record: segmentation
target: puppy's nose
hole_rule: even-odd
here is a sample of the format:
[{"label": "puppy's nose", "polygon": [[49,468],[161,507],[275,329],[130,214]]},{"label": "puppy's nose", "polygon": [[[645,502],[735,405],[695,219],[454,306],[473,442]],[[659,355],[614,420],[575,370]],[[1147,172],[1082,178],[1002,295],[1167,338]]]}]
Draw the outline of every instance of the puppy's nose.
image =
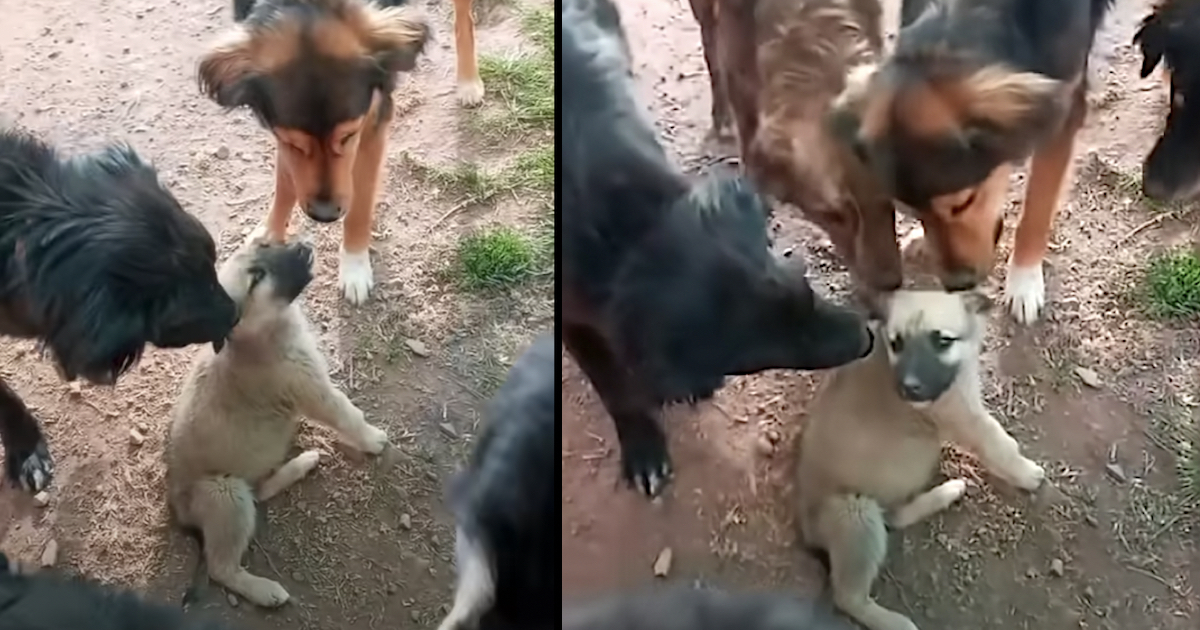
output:
[{"label": "puppy's nose", "polygon": [[906,376],[902,378],[900,385],[903,395],[907,398],[919,398],[922,396],[923,390],[922,384],[919,379],[913,376]]},{"label": "puppy's nose", "polygon": [[305,206],[305,212],[313,220],[323,223],[329,223],[334,222],[340,219],[342,215],[342,209],[339,204],[333,201],[325,200],[310,200]]},{"label": "puppy's nose", "polygon": [[978,286],[980,279],[980,275],[974,269],[957,269],[949,272],[943,278],[943,284],[945,289],[950,292],[964,291],[973,289]]}]

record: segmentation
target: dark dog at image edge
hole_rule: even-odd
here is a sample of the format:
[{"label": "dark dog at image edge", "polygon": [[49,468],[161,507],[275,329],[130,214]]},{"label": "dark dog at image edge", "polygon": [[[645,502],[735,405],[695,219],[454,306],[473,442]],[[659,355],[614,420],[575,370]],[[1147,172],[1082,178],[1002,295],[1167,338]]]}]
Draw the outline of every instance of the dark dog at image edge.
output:
[{"label": "dark dog at image edge", "polygon": [[562,4],[561,73],[562,193],[561,216],[564,264],[562,341],[592,384],[614,422],[621,449],[623,477],[651,497],[660,493],[671,473],[666,438],[657,418],[660,407],[668,403],[709,399],[729,375],[744,375],[774,368],[825,369],[846,363],[868,354],[873,342],[863,318],[813,292],[801,257],[777,258],[770,251],[765,201],[750,183],[742,178],[707,177],[693,184],[670,162],[642,108],[635,102],[629,48],[617,9],[610,0],[568,0]]},{"label": "dark dog at image edge", "polygon": [[[127,146],[110,146],[97,153],[64,159],[45,143],[22,131],[0,130],[0,336],[37,339],[52,358],[61,377],[69,381],[81,377],[92,383],[110,385],[137,363],[147,344],[168,349],[203,343],[222,344],[237,319],[235,305],[217,282],[215,242],[199,220],[186,212],[158,180],[155,171]],[[55,468],[40,426],[17,394],[0,380],[0,439],[4,443],[6,479],[37,492],[49,484]]]},{"label": "dark dog at image edge", "polygon": [[559,389],[557,345],[552,334],[542,333],[513,365],[504,384],[493,398],[466,469],[456,477],[449,490],[449,502],[456,521],[456,590],[453,607],[437,630],[502,630],[532,630],[555,628],[558,620],[549,604],[560,592],[561,568],[560,522],[561,502],[558,468],[560,464],[559,413],[556,408]]},{"label": "dark dog at image edge", "polygon": [[233,630],[229,626],[204,617],[186,614],[176,607],[149,601],[132,592],[108,586],[80,577],[68,577],[49,572],[20,574],[4,554],[0,553],[0,628],[7,630]]},{"label": "dark dog at image edge", "polygon": [[1161,0],[1143,21],[1135,35],[1134,42],[1140,48],[1143,58],[1140,75],[1145,79],[1161,63],[1170,95],[1169,108],[1162,133],[1143,163],[1143,192],[1148,197],[1164,201],[1193,199],[1200,195],[1200,3],[1193,0]]}]

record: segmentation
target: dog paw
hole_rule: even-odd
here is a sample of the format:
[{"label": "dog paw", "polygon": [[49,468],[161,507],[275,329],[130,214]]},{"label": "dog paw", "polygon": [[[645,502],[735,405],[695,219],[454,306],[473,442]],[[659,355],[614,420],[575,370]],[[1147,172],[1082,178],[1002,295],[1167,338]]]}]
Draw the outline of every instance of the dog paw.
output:
[{"label": "dog paw", "polygon": [[1026,268],[1010,266],[1007,275],[1004,297],[1009,306],[1010,312],[1016,321],[1021,324],[1026,325],[1033,323],[1038,317],[1045,304],[1045,290],[1043,273],[1040,263],[1036,266]]},{"label": "dog paw", "polygon": [[44,440],[39,440],[31,451],[20,449],[12,449],[6,452],[6,473],[8,480],[30,493],[36,493],[45,489],[50,483],[53,478],[55,465]]},{"label": "dog paw", "polygon": [[265,608],[274,608],[284,605],[290,598],[289,593],[277,582],[264,578],[253,576],[248,581],[246,586],[240,594],[254,605]]},{"label": "dog paw", "polygon": [[384,451],[389,442],[387,432],[371,424],[365,424],[360,439],[359,449],[370,455],[378,455]]},{"label": "dog paw", "polygon": [[368,251],[353,253],[342,250],[339,271],[339,284],[347,301],[354,305],[360,305],[366,301],[374,285],[372,268]]},{"label": "dog paw", "polygon": [[665,437],[656,425],[654,431],[647,431],[636,439],[622,441],[622,470],[625,481],[650,498],[658,497],[669,481],[672,473],[671,465]]},{"label": "dog paw", "polygon": [[967,487],[966,481],[962,479],[952,479],[940,485],[939,488],[942,494],[945,505],[947,507],[962,498],[965,494]]},{"label": "dog paw", "polygon": [[1031,492],[1037,491],[1041,486],[1045,479],[1045,471],[1041,466],[1031,460],[1024,459],[1021,464],[1018,473],[1013,482],[1018,488]]},{"label": "dog paw", "polygon": [[305,451],[295,457],[294,460],[301,476],[307,475],[313,471],[319,463],[322,455],[320,451],[315,449]]},{"label": "dog paw", "polygon": [[457,87],[457,99],[459,104],[464,107],[475,107],[482,103],[485,93],[485,89],[482,81],[478,78],[471,80],[460,80]]}]

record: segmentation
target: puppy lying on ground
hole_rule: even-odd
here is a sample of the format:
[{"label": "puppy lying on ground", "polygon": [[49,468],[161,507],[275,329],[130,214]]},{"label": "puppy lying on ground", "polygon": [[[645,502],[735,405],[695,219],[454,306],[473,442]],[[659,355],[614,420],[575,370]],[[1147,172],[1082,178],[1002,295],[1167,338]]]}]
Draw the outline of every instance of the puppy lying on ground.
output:
[{"label": "puppy lying on ground", "polygon": [[319,452],[314,450],[286,459],[302,415],[335,429],[353,447],[373,455],[382,452],[389,441],[385,432],[365,422],[362,413],[329,379],[328,367],[299,305],[293,303],[312,279],[313,249],[303,242],[286,245],[269,242],[261,228],[222,266],[221,283],[240,308],[242,316],[221,353],[205,351],[197,357],[176,405],[165,451],[170,508],[180,524],[198,534],[209,576],[256,605],[268,607],[283,605],[290,596],[277,582],[251,574],[239,565],[255,531],[255,501],[267,501],[307,475],[318,464]]},{"label": "puppy lying on ground", "polygon": [[186,614],[176,607],[146,601],[134,593],[100,584],[84,578],[62,576],[51,572],[20,574],[4,554],[0,553],[0,628],[7,630],[231,630],[228,626],[203,617]]},{"label": "puppy lying on ground", "polygon": [[512,365],[507,380],[494,397],[468,465],[451,486],[450,501],[456,520],[456,558],[458,577],[454,605],[438,630],[519,628],[527,630],[558,627],[550,602],[560,593],[561,551],[559,536],[561,501],[557,473],[560,445],[557,433],[560,417],[555,405],[558,392],[557,349],[553,335],[545,333]]},{"label": "puppy lying on ground", "polygon": [[560,630],[855,630],[855,624],[838,614],[824,602],[775,593],[761,592],[728,593],[716,590],[674,586],[640,593],[618,595],[563,608]]},{"label": "puppy lying on ground", "polygon": [[1143,189],[1146,196],[1164,201],[1195,198],[1200,195],[1200,115],[1200,56],[1200,3],[1190,0],[1160,0],[1150,14],[1145,17],[1134,38],[1142,53],[1141,77],[1146,78],[1161,62],[1170,93],[1170,106],[1162,133],[1145,160],[1143,167]]},{"label": "puppy lying on ground", "polygon": [[984,406],[978,367],[985,324],[982,316],[991,306],[983,294],[901,290],[890,295],[886,319],[875,331],[880,342],[868,358],[838,369],[827,380],[811,405],[801,440],[798,466],[799,522],[806,545],[827,553],[835,605],[871,630],[916,630],[910,619],[876,604],[869,591],[886,555],[886,527],[905,528],[949,506],[963,495],[967,484],[960,478],[926,489],[938,468],[942,440],[952,440],[975,452],[990,471],[1019,488],[1033,492],[1043,483],[1044,469],[1021,454],[1018,444]]},{"label": "puppy lying on ground", "polygon": [[693,183],[671,163],[642,107],[635,101],[628,45],[616,6],[609,0],[567,0],[562,3],[562,194],[563,258],[562,341],[590,381],[613,420],[620,445],[623,478],[651,497],[659,494],[672,474],[666,439],[657,415],[663,404],[709,399],[729,375],[747,375],[769,369],[825,369],[865,356],[873,343],[863,318],[817,294],[805,276],[805,266],[799,255],[780,259],[771,254],[764,199],[746,179],[710,176]]}]

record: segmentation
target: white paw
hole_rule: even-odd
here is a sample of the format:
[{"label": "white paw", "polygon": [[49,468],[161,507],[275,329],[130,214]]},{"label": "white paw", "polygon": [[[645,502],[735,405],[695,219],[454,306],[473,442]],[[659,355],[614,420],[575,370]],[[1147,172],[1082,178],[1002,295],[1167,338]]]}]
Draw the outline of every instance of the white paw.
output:
[{"label": "white paw", "polygon": [[1045,478],[1045,471],[1041,466],[1029,459],[1023,459],[1020,465],[1020,469],[1018,475],[1013,481],[1017,487],[1030,492],[1036,491],[1041,485]]},{"label": "white paw", "polygon": [[309,450],[303,452],[294,459],[301,474],[306,475],[312,472],[319,463],[321,456],[321,452],[317,450]]},{"label": "white paw", "polygon": [[383,430],[369,424],[365,424],[360,440],[360,449],[364,452],[373,455],[377,455],[383,452],[389,442],[387,433]]},{"label": "white paw", "polygon": [[341,255],[339,273],[339,284],[347,301],[355,305],[360,305],[366,301],[373,287],[373,273],[370,261],[369,250],[358,253],[353,253],[342,250]]},{"label": "white paw", "polygon": [[1007,275],[1004,299],[1008,304],[1012,315],[1017,322],[1027,326],[1036,320],[1045,303],[1045,291],[1042,267],[1040,263],[1035,267],[1023,268],[1010,265]]},{"label": "white paw", "polygon": [[289,593],[277,582],[264,578],[253,576],[253,580],[248,582],[245,589],[240,594],[254,605],[266,608],[274,608],[284,605],[290,598]]},{"label": "white paw", "polygon": [[961,479],[953,479],[941,484],[940,488],[947,506],[962,498],[965,494],[967,487],[965,480]]},{"label": "white paw", "polygon": [[483,101],[485,90],[482,81],[477,78],[473,80],[462,80],[458,83],[457,90],[457,98],[458,102],[461,106],[468,107],[478,106]]}]

